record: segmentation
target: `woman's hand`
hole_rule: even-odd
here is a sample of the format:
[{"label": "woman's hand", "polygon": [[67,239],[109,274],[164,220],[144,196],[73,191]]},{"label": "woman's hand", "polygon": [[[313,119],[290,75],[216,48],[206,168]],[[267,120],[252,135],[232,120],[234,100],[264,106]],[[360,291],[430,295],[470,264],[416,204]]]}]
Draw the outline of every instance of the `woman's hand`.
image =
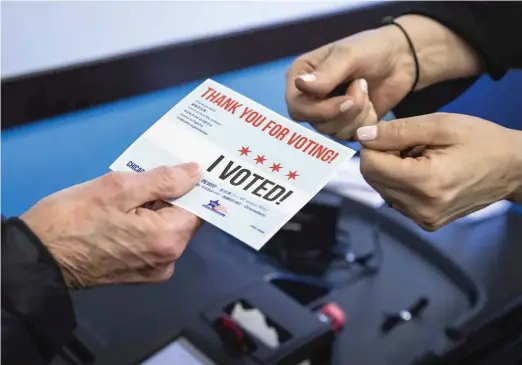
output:
[{"label": "woman's hand", "polygon": [[[401,119],[359,129],[357,133],[362,145],[361,156],[361,172],[369,184],[376,189],[391,206],[411,218],[424,229],[433,231],[459,218],[500,200],[507,199],[515,200],[522,196],[522,131],[511,130],[488,121],[465,115],[439,113],[405,119]],[[412,157],[401,158],[398,152],[413,147],[417,147]]]},{"label": "woman's hand", "polygon": [[[292,65],[287,75],[286,98],[289,114],[296,121],[310,122],[320,133],[331,135],[342,140],[354,139],[356,129],[364,125],[372,125],[376,123],[402,100],[412,89],[415,79],[416,68],[413,55],[405,36],[397,26],[390,25],[360,33],[324,46],[301,56]],[[428,18],[416,15],[407,15],[396,20],[408,33],[414,45],[420,66],[420,78],[416,86],[416,91],[442,81],[469,76],[480,73],[479,60],[474,51],[463,41],[442,25]],[[342,95],[332,96],[332,91],[342,84],[350,84]]]}]

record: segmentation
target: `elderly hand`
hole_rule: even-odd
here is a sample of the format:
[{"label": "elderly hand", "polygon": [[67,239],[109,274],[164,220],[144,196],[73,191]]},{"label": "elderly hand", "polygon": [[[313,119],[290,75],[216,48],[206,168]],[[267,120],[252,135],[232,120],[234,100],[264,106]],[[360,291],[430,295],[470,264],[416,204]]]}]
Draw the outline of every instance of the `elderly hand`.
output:
[{"label": "elderly hand", "polygon": [[[519,195],[522,188],[522,132],[508,129],[488,121],[465,115],[439,113],[388,122],[383,122],[376,126],[362,127],[356,132],[362,145],[361,156],[361,172],[369,184],[376,189],[391,206],[414,220],[418,225],[427,230],[434,231],[452,221],[500,200],[512,198]],[[416,147],[410,157],[401,158],[397,152]]]},{"label": "elderly hand", "polygon": [[[414,84],[416,68],[413,55],[405,36],[397,26],[390,25],[359,33],[324,46],[301,56],[292,64],[287,74],[286,91],[286,99],[289,115],[296,121],[310,122],[314,128],[321,133],[331,135],[341,140],[349,140],[354,138],[356,129],[361,126],[375,124],[400,102],[410,91]],[[448,80],[466,77],[480,73],[480,64],[478,56],[465,42],[442,25],[429,18],[417,15],[406,15],[396,20],[408,33],[414,45],[419,63],[420,78],[414,90],[420,90],[433,84]],[[332,92],[341,84],[350,84],[342,96],[331,96]]]},{"label": "elderly hand", "polygon": [[[143,173],[123,172],[112,172],[94,180],[66,189],[44,198],[20,217],[33,231],[47,247],[61,268],[67,285],[72,288],[81,288],[116,283],[158,282],[168,280],[174,271],[174,263],[180,256],[191,238],[201,224],[200,219],[184,210],[159,201],[180,196],[191,190],[199,182],[200,172],[198,165],[191,163],[172,167],[160,167]],[[157,201],[153,210],[144,208],[145,203]]]}]

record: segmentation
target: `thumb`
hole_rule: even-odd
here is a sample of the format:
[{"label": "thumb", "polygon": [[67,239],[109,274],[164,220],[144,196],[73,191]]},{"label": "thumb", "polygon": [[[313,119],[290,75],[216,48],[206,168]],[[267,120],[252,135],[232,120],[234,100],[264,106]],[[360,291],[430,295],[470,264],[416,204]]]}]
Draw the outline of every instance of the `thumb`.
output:
[{"label": "thumb", "polygon": [[113,197],[119,200],[118,204],[122,209],[127,211],[143,205],[148,202],[159,200],[166,200],[182,196],[194,188],[200,179],[201,173],[199,165],[195,163],[188,163],[175,166],[163,166],[141,173],[130,173],[125,175],[124,180],[122,184],[118,184],[119,190]]},{"label": "thumb", "polygon": [[295,80],[295,86],[304,93],[314,95],[321,98],[325,98],[340,85],[345,83],[349,80],[353,73],[352,63],[347,60],[345,52],[338,51],[338,48],[333,48],[327,57],[317,66],[313,72],[299,76]]},{"label": "thumb", "polygon": [[450,123],[446,123],[436,114],[429,114],[422,116],[402,119],[398,119],[386,122],[381,122],[376,125],[360,127],[357,131],[357,137],[363,147],[374,150],[389,151],[400,151],[411,147],[422,146],[447,146],[455,143],[456,139],[455,135],[452,131]]}]

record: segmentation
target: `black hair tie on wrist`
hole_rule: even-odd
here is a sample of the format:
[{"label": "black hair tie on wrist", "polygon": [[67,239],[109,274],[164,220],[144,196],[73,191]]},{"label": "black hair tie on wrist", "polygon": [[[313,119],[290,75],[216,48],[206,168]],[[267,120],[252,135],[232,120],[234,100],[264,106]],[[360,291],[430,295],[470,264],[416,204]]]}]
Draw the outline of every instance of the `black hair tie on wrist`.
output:
[{"label": "black hair tie on wrist", "polygon": [[382,19],[382,25],[394,25],[398,27],[402,32],[405,36],[413,56],[415,67],[415,77],[414,82],[409,94],[413,93],[418,83],[420,75],[420,69],[418,60],[416,52],[412,41],[410,37],[404,28],[400,24],[396,22],[394,18],[389,16]]}]

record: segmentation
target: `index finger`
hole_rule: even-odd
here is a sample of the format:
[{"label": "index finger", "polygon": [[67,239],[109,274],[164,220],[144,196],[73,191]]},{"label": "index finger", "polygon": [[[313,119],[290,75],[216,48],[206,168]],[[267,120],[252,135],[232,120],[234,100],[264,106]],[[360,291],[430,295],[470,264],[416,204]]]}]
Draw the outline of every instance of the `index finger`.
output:
[{"label": "index finger", "polygon": [[363,177],[368,180],[384,184],[391,188],[399,190],[403,190],[405,185],[414,186],[425,178],[429,162],[428,160],[421,158],[420,159],[408,158],[404,159],[396,154],[362,148],[360,152],[360,167]]}]

